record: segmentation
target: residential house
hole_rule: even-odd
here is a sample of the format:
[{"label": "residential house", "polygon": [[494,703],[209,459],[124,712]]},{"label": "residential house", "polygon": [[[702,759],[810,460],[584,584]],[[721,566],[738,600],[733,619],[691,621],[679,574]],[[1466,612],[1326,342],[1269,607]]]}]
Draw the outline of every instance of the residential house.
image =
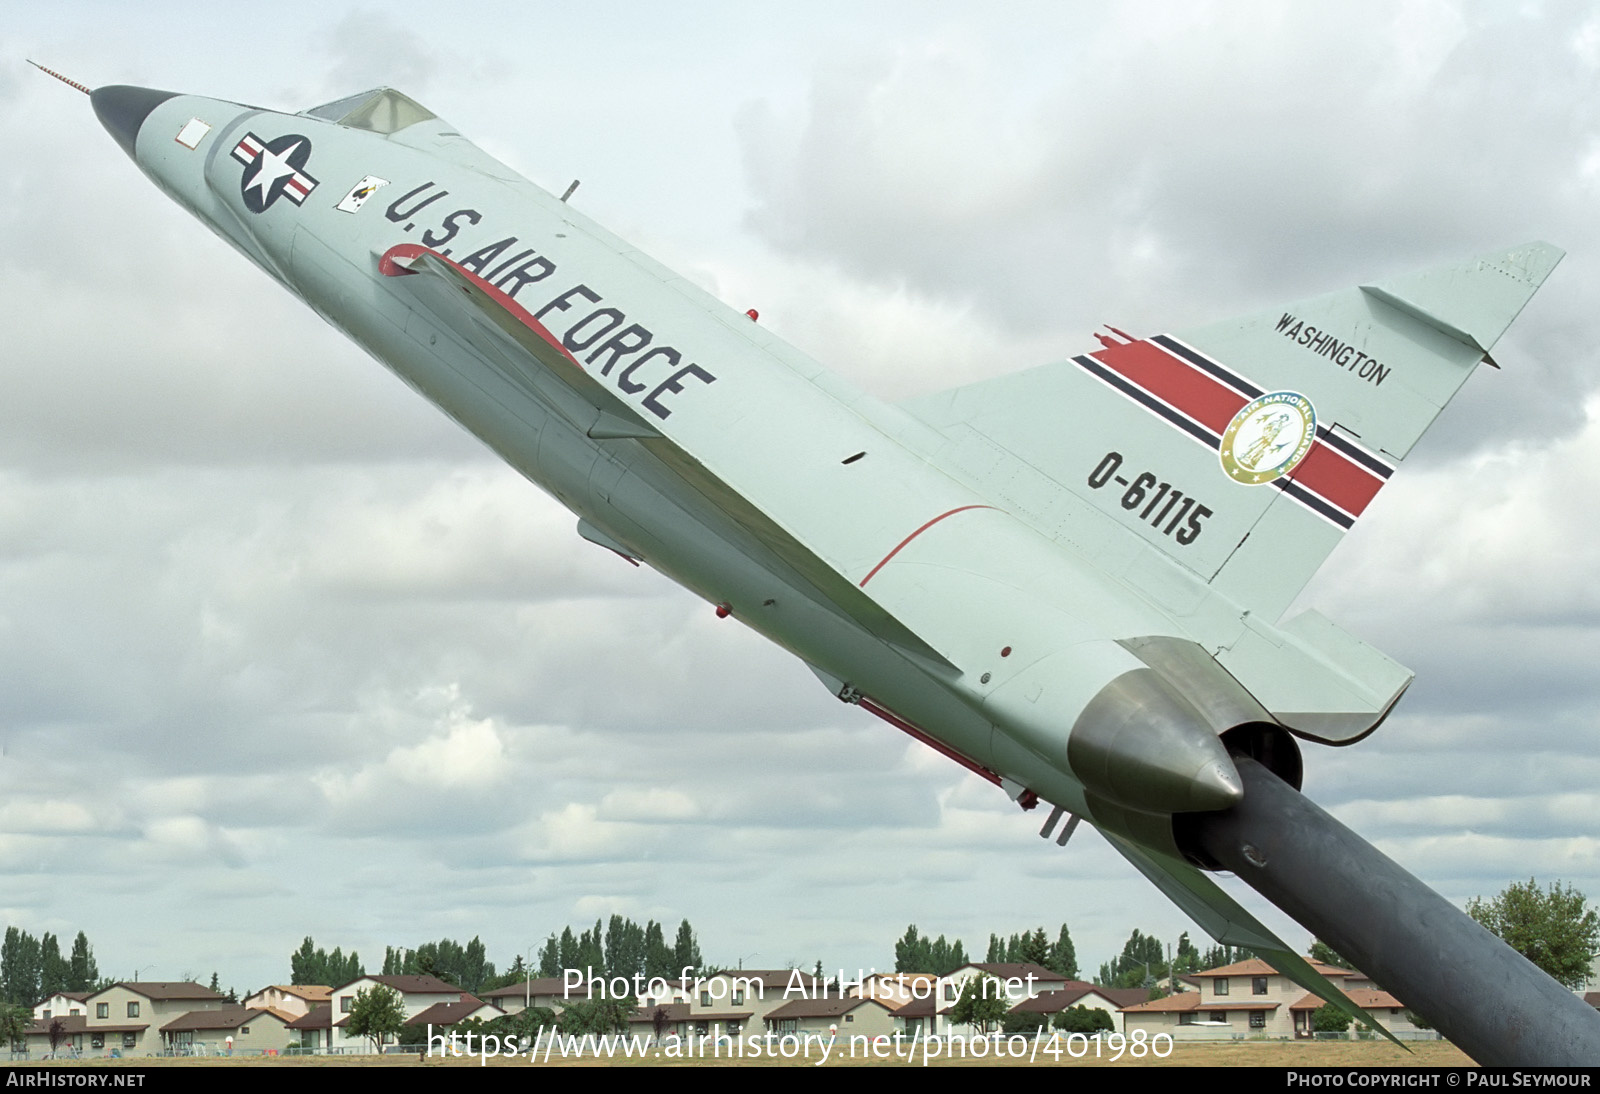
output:
[{"label": "residential house", "polygon": [[231,1005],[218,1008],[191,1011],[159,1027],[164,1049],[179,1054],[209,1055],[281,1052],[298,1039],[288,1028],[289,1019],[268,1009]]},{"label": "residential house", "polygon": [[[381,985],[399,993],[408,1021],[436,1004],[460,1002],[465,994],[462,989],[431,975],[366,975],[333,989],[330,994],[329,1047],[357,1051],[370,1050],[372,1043],[368,1038],[349,1033],[345,1027],[358,994],[368,992]],[[320,1028],[314,1025],[302,1025],[301,1021],[310,1022],[313,1015],[307,1015],[305,1019],[290,1023],[290,1027],[302,1033]]]},{"label": "residential house", "polygon": [[564,977],[534,978],[480,993],[479,998],[511,1014],[519,1013],[528,1007],[541,1007],[558,1012],[575,1002],[585,1002],[591,999],[588,982],[583,982],[571,987]]},{"label": "residential house", "polygon": [[795,998],[771,1010],[764,1018],[766,1031],[772,1035],[847,1039],[856,1036],[892,1038],[896,1031],[895,1010],[882,1001],[871,998],[835,995],[818,998]]},{"label": "residential house", "polygon": [[470,1019],[488,1022],[506,1015],[505,1010],[463,992],[457,1001],[436,1003],[408,1019],[405,1025],[414,1032],[404,1039],[409,1043],[426,1043],[430,1036],[448,1036],[449,1028]]},{"label": "residential house", "polygon": [[332,988],[321,985],[277,985],[264,988],[244,999],[241,1005],[247,1008],[267,1008],[286,1016],[288,1020],[306,1015],[316,1005],[328,1003]]},{"label": "residential house", "polygon": [[[1404,1004],[1391,994],[1376,988],[1356,988],[1346,985],[1340,990],[1350,1001],[1389,1031],[1396,1034],[1416,1032],[1421,1028],[1414,1024]],[[1305,1038],[1315,1036],[1313,1015],[1326,1001],[1310,993],[1305,993],[1302,998],[1290,1007],[1294,1020],[1295,1036]]]},{"label": "residential house", "polygon": [[874,998],[897,1010],[915,999],[927,999],[936,997],[939,978],[932,973],[877,973],[867,976],[860,986],[851,990],[850,994],[860,997]]},{"label": "residential house", "polygon": [[91,993],[56,992],[33,1006],[33,1017],[36,1021],[62,1017],[81,1016],[85,1014],[85,1002]]},{"label": "residential house", "polygon": [[980,976],[987,976],[1000,983],[996,990],[1004,995],[1008,1010],[1027,999],[1046,993],[1065,990],[1069,981],[1060,974],[1032,963],[969,963],[937,979],[933,998],[914,998],[895,1011],[898,1027],[908,1036],[969,1038],[981,1035],[975,1026],[950,1022],[948,1015],[960,998],[968,982]]},{"label": "residential house", "polygon": [[36,1058],[50,1053],[50,1027],[61,1021],[58,1055],[65,1051],[82,1056],[151,1055],[164,1050],[159,1037],[148,1032],[193,1010],[219,1008],[227,1004],[226,997],[192,982],[124,981],[87,996],[81,1003],[82,1014],[40,1018],[25,1032],[29,1055]]},{"label": "residential house", "polygon": [[1061,990],[1045,992],[1021,1001],[1011,1008],[1010,1014],[1038,1014],[1052,1017],[1072,1007],[1082,1006],[1103,1011],[1110,1017],[1115,1030],[1123,1031],[1122,1009],[1147,1001],[1148,993],[1144,988],[1123,989],[1103,987],[1082,981],[1067,981],[1067,986]]},{"label": "residential house", "polygon": [[[1166,1032],[1178,1039],[1265,1037],[1308,1037],[1313,1034],[1312,1015],[1324,1002],[1258,958],[1195,973],[1202,986],[1199,990],[1123,1008],[1124,1031]],[[1392,1031],[1401,1032],[1417,1029],[1407,1018],[1403,1004],[1358,972],[1311,961],[1312,967],[1335,984],[1352,1001]]]},{"label": "residential house", "polygon": [[333,1046],[333,1010],[330,1004],[325,1003],[313,1007],[308,1013],[288,1023],[286,1028],[292,1038],[296,1038],[295,1047],[299,1052],[318,1054],[328,1052]]}]

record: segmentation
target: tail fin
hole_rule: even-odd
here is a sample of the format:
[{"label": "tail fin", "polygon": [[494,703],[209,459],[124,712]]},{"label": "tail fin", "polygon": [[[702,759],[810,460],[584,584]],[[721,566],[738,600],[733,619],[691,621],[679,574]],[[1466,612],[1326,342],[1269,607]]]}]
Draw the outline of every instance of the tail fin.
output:
[{"label": "tail fin", "polygon": [[1120,343],[1059,363],[913,400],[904,408],[945,433],[956,471],[1053,538],[1070,541],[1104,564],[1127,566],[1141,540],[1235,603],[1271,620],[1280,615],[1563,256],[1549,244],[1532,243],[1449,267],[1353,288],[1189,332]]}]

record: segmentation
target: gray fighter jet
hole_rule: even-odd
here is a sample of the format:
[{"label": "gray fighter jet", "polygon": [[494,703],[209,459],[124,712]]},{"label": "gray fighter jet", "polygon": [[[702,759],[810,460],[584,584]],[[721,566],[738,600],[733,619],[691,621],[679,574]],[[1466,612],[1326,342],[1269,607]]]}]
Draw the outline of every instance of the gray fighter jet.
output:
[{"label": "gray fighter jet", "polygon": [[1430,272],[1367,284],[1201,329],[1144,338],[1100,336],[1101,348],[1055,363],[891,406],[857,391],[764,329],[487,155],[410,97],[382,88],[293,114],[125,85],[91,92],[98,119],[155,185],[577,515],[577,534],[635,563],[647,563],[805,661],[830,692],[893,723],[1047,816],[1041,834],[1062,841],[1085,820],[1218,940],[1248,947],[1325,998],[1364,1018],[1340,992],[1211,881],[1206,870],[1234,871],[1486,1063],[1600,1062],[1600,1016],[1298,794],[1302,742],[1347,746],[1376,730],[1408,686],[1411,672],[1314,612],[1279,618],[1561,258],[1558,249],[1535,242]]}]

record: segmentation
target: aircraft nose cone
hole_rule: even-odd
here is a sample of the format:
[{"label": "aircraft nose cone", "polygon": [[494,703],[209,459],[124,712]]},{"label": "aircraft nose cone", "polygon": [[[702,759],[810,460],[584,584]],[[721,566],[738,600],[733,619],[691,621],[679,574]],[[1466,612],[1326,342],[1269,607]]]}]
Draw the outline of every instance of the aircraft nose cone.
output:
[{"label": "aircraft nose cone", "polygon": [[140,126],[153,109],[178,93],[126,85],[109,85],[93,90],[90,95],[93,107],[101,123],[130,157],[135,158],[135,143]]}]

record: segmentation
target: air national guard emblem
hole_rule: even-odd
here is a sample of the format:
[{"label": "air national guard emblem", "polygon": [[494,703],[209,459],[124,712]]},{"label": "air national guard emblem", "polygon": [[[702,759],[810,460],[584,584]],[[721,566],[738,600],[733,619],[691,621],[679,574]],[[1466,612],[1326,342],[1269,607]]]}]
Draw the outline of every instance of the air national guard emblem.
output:
[{"label": "air national guard emblem", "polygon": [[1232,480],[1247,485],[1263,484],[1289,474],[1309,452],[1316,438],[1316,422],[1314,410],[1308,398],[1296,392],[1281,391],[1263,395],[1249,402],[1234,416],[1223,435],[1219,453],[1222,467]]},{"label": "air national guard emblem", "polygon": [[262,213],[282,195],[299,206],[317,185],[317,180],[304,172],[312,150],[311,142],[305,137],[297,134],[288,134],[265,143],[253,133],[247,133],[233,149],[232,157],[246,166],[240,182],[244,205],[253,213]]}]

